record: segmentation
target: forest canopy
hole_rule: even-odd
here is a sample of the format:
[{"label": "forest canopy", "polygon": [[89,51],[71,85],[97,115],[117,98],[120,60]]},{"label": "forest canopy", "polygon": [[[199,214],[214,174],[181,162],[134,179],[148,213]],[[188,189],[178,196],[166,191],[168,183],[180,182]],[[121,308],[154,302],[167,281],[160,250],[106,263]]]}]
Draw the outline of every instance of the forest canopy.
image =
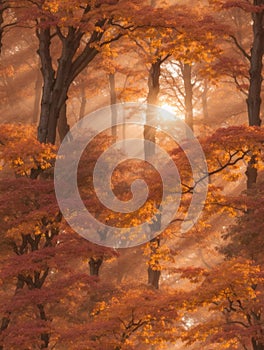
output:
[{"label": "forest canopy", "polygon": [[215,349],[264,350],[264,271],[263,248],[264,182],[263,171],[264,159],[263,102],[264,0],[161,1],[117,0],[0,0],[0,236],[0,350],[25,349],[152,350]]}]

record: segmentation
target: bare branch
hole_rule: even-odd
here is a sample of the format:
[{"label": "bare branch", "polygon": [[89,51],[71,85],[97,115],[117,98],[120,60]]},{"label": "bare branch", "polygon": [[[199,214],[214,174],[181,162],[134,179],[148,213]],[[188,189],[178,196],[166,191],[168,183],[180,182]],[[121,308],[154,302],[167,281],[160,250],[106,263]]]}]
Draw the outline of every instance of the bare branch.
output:
[{"label": "bare branch", "polygon": [[236,37],[234,35],[230,35],[230,36],[233,40],[238,49],[241,51],[245,58],[246,57],[250,62],[251,58],[251,57],[245,50],[238,41]]}]

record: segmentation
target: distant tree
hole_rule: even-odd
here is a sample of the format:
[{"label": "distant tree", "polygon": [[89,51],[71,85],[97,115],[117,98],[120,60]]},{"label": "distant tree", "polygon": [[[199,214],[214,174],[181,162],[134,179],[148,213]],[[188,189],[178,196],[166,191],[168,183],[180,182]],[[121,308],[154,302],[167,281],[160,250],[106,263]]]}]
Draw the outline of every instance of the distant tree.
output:
[{"label": "distant tree", "polygon": [[14,1],[6,0],[0,0],[0,53],[2,52],[3,40],[4,31],[9,27],[12,27],[16,25],[16,18],[13,12],[11,11],[7,12],[14,6]]}]

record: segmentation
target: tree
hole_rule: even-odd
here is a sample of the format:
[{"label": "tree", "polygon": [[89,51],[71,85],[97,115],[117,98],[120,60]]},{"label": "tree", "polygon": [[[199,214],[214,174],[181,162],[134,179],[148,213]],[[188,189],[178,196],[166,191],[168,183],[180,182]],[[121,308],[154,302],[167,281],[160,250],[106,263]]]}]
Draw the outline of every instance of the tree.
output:
[{"label": "tree", "polygon": [[239,2],[225,1],[221,3],[222,9],[226,10],[236,8],[242,9],[247,14],[251,14],[252,22],[252,40],[249,48],[245,47],[240,41],[241,37],[237,37],[232,32],[230,35],[236,47],[247,61],[249,64],[249,84],[247,100],[249,126],[261,124],[260,114],[261,98],[262,72],[262,59],[264,50],[263,47],[263,39],[264,35],[263,30],[263,8],[264,4],[262,0],[258,1],[254,1],[250,2],[242,1]]},{"label": "tree", "polygon": [[[239,8],[243,10],[247,13],[250,13],[252,17],[252,40],[248,51],[234,34],[230,33],[230,36],[234,41],[236,48],[238,48],[240,52],[249,63],[249,84],[247,98],[248,122],[250,126],[261,126],[260,112],[261,100],[262,72],[263,65],[262,61],[264,50],[264,35],[263,24],[264,4],[262,0],[250,2],[242,1],[236,2],[228,1],[220,2],[220,8],[224,9],[235,8]],[[248,179],[247,184],[249,191],[256,186],[257,176],[256,165],[256,161],[253,156],[248,164],[246,174]]]},{"label": "tree", "polygon": [[262,66],[263,68],[262,60],[264,53],[264,31],[263,24],[264,8],[264,4],[263,0],[258,0],[253,2],[252,12],[253,28],[253,41],[251,50],[251,54],[246,56],[250,61],[250,67],[249,71],[250,77],[250,85],[248,93],[247,103],[248,109],[249,125],[261,125],[260,113],[261,99],[262,73]]},{"label": "tree", "polygon": [[[186,293],[182,307],[185,317],[190,320],[190,324],[187,328],[183,324],[181,339],[189,346],[193,344],[199,346],[215,346],[219,349],[243,349],[262,350],[264,341],[262,316],[263,290],[262,266],[263,262],[261,254],[262,240],[260,236],[263,228],[261,217],[262,204],[263,198],[261,190],[255,192],[255,197],[240,195],[234,197],[224,196],[217,196],[213,193],[212,202],[209,197],[205,207],[210,206],[226,207],[237,218],[233,226],[228,228],[227,232],[223,234],[224,241],[220,241],[217,251],[224,254],[224,259],[217,264],[208,268],[183,267],[175,270],[196,286]],[[209,170],[210,175],[218,173],[231,181],[235,170],[243,158],[246,162],[251,158],[251,150],[258,157],[262,142],[262,130],[258,127],[233,127],[219,130],[207,140],[204,148],[207,153]],[[234,170],[226,172],[226,164]],[[263,160],[258,158],[258,166]]]},{"label": "tree", "polygon": [[[82,260],[98,255],[102,256],[111,251],[103,247],[98,247],[89,243],[71,231],[63,220],[59,209],[57,205],[52,177],[52,161],[56,155],[54,146],[40,143],[34,136],[34,128],[27,126],[14,126],[6,124],[1,129],[0,139],[1,151],[1,159],[6,175],[1,181],[0,185],[2,194],[0,206],[0,214],[3,221],[1,239],[2,254],[1,261],[3,268],[0,275],[2,288],[1,292],[2,296],[0,308],[1,312],[1,349],[5,348],[12,349],[37,345],[41,348],[47,348],[56,341],[51,335],[51,329],[56,329],[55,333],[59,334],[60,330],[51,321],[58,316],[55,305],[65,296],[65,303],[70,302],[70,295],[75,290],[77,294],[84,288],[95,282],[87,273],[78,269],[74,270],[74,266],[82,265]],[[40,168],[44,171],[41,178],[33,181],[30,177],[32,168]],[[15,178],[7,168],[8,164],[15,173]],[[70,304],[67,311],[70,312]]]},{"label": "tree", "polygon": [[3,44],[2,40],[3,38],[4,32],[8,27],[12,27],[16,25],[16,20],[12,13],[10,15],[10,11],[7,15],[7,10],[12,8],[14,6],[14,2],[13,1],[5,0],[1,0],[0,3],[0,53],[2,52],[2,48]]},{"label": "tree", "polygon": [[[125,15],[136,9],[136,3],[118,2],[114,4],[103,5],[102,3],[83,2],[83,4],[77,1],[49,1],[44,3],[41,1],[25,1],[25,15],[21,20],[28,16],[31,24],[33,19],[36,23],[36,33],[39,43],[38,53],[41,61],[41,70],[43,78],[43,88],[40,121],[38,131],[38,139],[42,142],[55,142],[57,122],[59,115],[61,109],[67,99],[70,85],[83,69],[87,67],[97,54],[105,47],[122,36],[124,33],[112,25],[112,22],[125,20]],[[54,62],[55,58],[52,51],[55,44],[57,51],[57,66]]]},{"label": "tree", "polygon": [[[112,349],[119,350],[132,349],[136,347],[141,350],[147,349],[151,346],[161,348],[166,344],[166,341],[172,340],[176,330],[172,325],[171,320],[177,318],[177,311],[170,302],[170,296],[165,292],[152,290],[143,285],[133,284],[133,289],[129,284],[124,284],[120,287],[106,283],[102,283],[95,293],[93,306],[85,316],[84,321],[81,325],[73,326],[70,331],[65,332],[61,340],[61,344],[65,347],[73,349],[84,349],[88,347],[96,349]],[[72,340],[74,336],[75,341]]]},{"label": "tree", "polygon": [[[193,60],[200,60],[206,57],[212,56],[215,50],[211,40],[212,38],[208,33],[212,28],[213,19],[207,16],[203,16],[200,12],[187,7],[178,5],[173,7],[174,11],[173,17],[168,14],[173,8],[165,8],[161,14],[156,12],[156,16],[150,21],[150,27],[147,31],[140,28],[136,29],[131,35],[137,45],[143,52],[146,58],[148,65],[148,89],[146,101],[149,105],[159,105],[158,97],[160,92],[160,87],[161,65],[166,63],[170,55],[189,62]],[[144,150],[146,160],[151,161],[155,156],[156,130],[148,123],[153,117],[150,107],[146,112],[146,124],[144,127],[144,139],[151,142],[145,143]],[[160,245],[160,238],[156,238],[151,242],[152,246],[150,250],[151,254],[150,260],[156,264],[150,263],[148,269],[148,279],[150,284],[157,288],[159,287],[160,270],[154,256],[159,256],[156,253]],[[191,128],[193,122],[191,117],[192,115],[192,86],[190,73],[185,80],[186,92],[186,97],[185,101],[187,107],[186,111],[187,115],[186,122]],[[197,30],[198,26],[191,21],[192,16],[199,18],[199,22],[202,29],[201,31]],[[186,18],[181,14],[188,9],[191,15]],[[186,63],[186,70],[191,67]],[[165,20],[161,24],[161,18]],[[150,3],[152,7],[156,4]],[[203,32],[206,31],[206,36]]]},{"label": "tree", "polygon": [[[199,315],[190,313],[189,317],[193,319],[194,326],[183,333],[183,340],[189,345],[196,341],[205,346],[211,346],[215,343],[218,349],[244,349],[263,350],[263,329],[259,311],[263,296],[260,290],[264,289],[260,271],[260,267],[249,261],[240,258],[224,262],[215,267],[212,271],[200,271],[200,274],[205,276],[204,280],[198,288],[189,296],[190,304],[198,308],[208,306],[206,318],[199,320]],[[186,276],[191,276],[194,271],[186,269]],[[198,273],[198,269],[195,274],[197,279]],[[194,310],[191,305],[189,310]],[[256,284],[259,287],[255,288]]]}]

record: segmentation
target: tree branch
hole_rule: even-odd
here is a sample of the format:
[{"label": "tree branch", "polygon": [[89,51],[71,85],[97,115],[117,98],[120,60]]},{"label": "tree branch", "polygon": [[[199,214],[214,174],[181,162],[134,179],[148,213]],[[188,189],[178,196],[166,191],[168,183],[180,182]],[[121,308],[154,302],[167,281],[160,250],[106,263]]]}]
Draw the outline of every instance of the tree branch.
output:
[{"label": "tree branch", "polygon": [[240,44],[237,39],[234,35],[230,35],[230,38],[232,38],[234,42],[237,47],[242,53],[244,56],[245,57],[250,61],[251,59],[251,57]]}]

